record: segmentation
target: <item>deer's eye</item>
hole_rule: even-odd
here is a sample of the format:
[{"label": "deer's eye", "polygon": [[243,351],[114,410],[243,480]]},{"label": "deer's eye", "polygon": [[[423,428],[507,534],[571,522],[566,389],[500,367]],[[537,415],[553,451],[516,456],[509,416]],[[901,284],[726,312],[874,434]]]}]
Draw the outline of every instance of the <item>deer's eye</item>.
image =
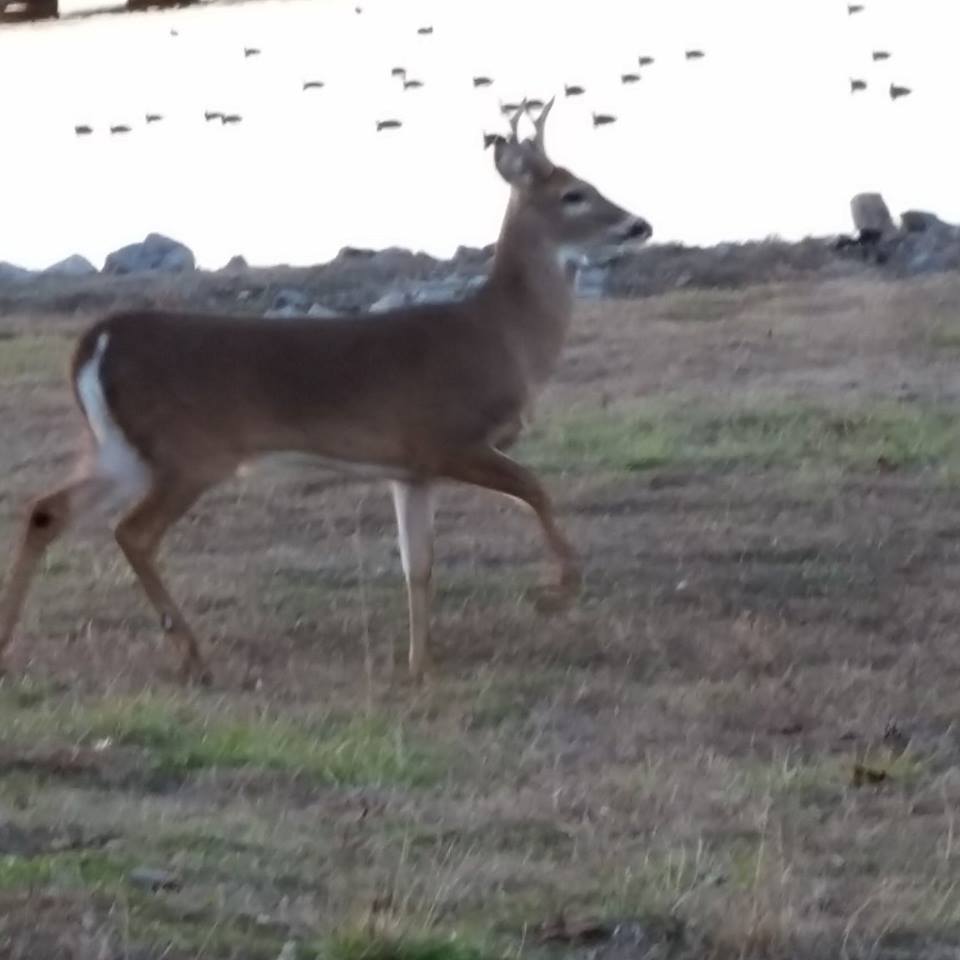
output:
[{"label": "deer's eye", "polygon": [[561,196],[561,199],[564,204],[575,205],[584,203],[586,199],[586,195],[584,191],[577,189],[566,190]]}]

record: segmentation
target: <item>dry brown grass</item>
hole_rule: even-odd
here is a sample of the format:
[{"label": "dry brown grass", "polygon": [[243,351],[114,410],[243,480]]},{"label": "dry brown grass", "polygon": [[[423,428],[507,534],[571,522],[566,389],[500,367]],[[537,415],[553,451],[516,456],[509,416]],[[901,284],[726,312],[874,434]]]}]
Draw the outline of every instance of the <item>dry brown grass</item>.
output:
[{"label": "dry brown grass", "polygon": [[[960,745],[958,738],[960,518],[955,478],[960,442],[949,427],[957,404],[960,279],[944,277],[895,285],[852,282],[758,288],[586,306],[524,456],[545,463],[566,524],[588,561],[581,602],[560,619],[538,619],[523,598],[541,566],[535,528],[510,504],[462,488],[443,491],[439,514],[436,674],[424,688],[383,680],[386,658],[405,641],[404,605],[388,499],[382,489],[332,488],[307,471],[258,471],[211,494],[172,535],[164,559],[171,583],[204,637],[218,680],[211,692],[182,692],[160,674],[170,664],[147,608],[104,531],[72,537],[52,552],[11,657],[14,676],[0,691],[0,956],[276,957],[287,940],[311,956],[454,960],[539,951],[537,925],[563,916],[624,921],[616,935],[598,945],[561,944],[550,949],[615,957],[954,957],[960,943]],[[57,477],[77,424],[60,374],[78,320],[21,316],[2,321],[12,338],[0,341],[0,538],[7,544],[24,497]],[[126,873],[138,863],[166,868],[181,878],[182,891],[148,894],[130,885]],[[879,782],[853,783],[857,763]]]}]

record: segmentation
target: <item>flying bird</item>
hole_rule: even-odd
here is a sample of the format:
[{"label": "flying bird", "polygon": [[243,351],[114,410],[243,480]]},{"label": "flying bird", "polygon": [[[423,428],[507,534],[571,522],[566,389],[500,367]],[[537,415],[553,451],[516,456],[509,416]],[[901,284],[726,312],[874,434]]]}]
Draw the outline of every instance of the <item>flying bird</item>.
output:
[{"label": "flying bird", "polygon": [[205,111],[204,114],[205,121],[209,122],[213,120],[219,119],[222,121],[223,117],[223,113],[220,111]]},{"label": "flying bird", "polygon": [[308,81],[304,81],[302,85],[302,90],[306,91],[310,89],[320,89],[324,87],[324,82],[317,80],[312,80]]},{"label": "flying bird", "polygon": [[613,115],[600,113],[593,113],[592,116],[593,126],[597,127],[610,124],[615,123],[617,118]]},{"label": "flying bird", "polygon": [[223,114],[221,118],[222,125],[235,124],[242,122],[242,116],[238,114]]},{"label": "flying bird", "polygon": [[493,84],[492,78],[485,76],[475,76],[472,80],[474,87],[487,87]]},{"label": "flying bird", "polygon": [[401,128],[402,124],[401,121],[394,119],[388,119],[384,120],[376,121],[376,128],[377,132],[384,130]]},{"label": "flying bird", "polygon": [[396,77],[400,77],[402,78],[406,76],[406,69],[401,66],[396,66],[391,69],[391,76]]},{"label": "flying bird", "polygon": [[890,51],[882,50],[877,50],[872,52],[872,59],[875,61],[884,61],[890,59],[891,55]]},{"label": "flying bird", "polygon": [[624,84],[631,84],[639,82],[641,78],[639,74],[633,73],[627,73],[621,75],[621,82]]},{"label": "flying bird", "polygon": [[867,89],[867,81],[861,79],[850,78],[850,88],[852,94]]},{"label": "flying bird", "polygon": [[109,129],[111,134],[123,134],[131,132],[131,128],[127,125],[123,124],[119,124],[117,125],[112,125]]},{"label": "flying bird", "polygon": [[420,35],[429,35],[433,34],[433,26],[423,26],[417,29],[417,33]]},{"label": "flying bird", "polygon": [[907,87],[894,84],[891,83],[889,89],[889,94],[892,101],[909,95],[912,93],[912,89]]},{"label": "flying bird", "polygon": [[585,93],[584,87],[574,84],[564,86],[564,93],[566,97],[579,96]]},{"label": "flying bird", "polygon": [[81,125],[75,125],[74,127],[75,135],[80,136],[88,135],[92,134],[93,128],[88,125],[83,124]]},{"label": "flying bird", "polygon": [[544,105],[544,101],[540,99],[536,98],[528,99],[524,101],[527,108],[529,109],[538,110],[543,109]]},{"label": "flying bird", "polygon": [[169,32],[171,37],[175,37],[179,36],[179,31],[174,28],[171,28]]},{"label": "flying bird", "polygon": [[521,109],[521,104],[517,103],[506,103],[500,102],[500,113],[507,116],[517,113],[517,111]]},{"label": "flying bird", "polygon": [[253,47],[244,47],[244,57],[247,58],[254,56],[260,55],[261,51],[259,48]]},{"label": "flying bird", "polygon": [[418,89],[423,86],[423,82],[419,80],[413,79],[404,79],[403,84],[403,90],[414,89]]},{"label": "flying bird", "polygon": [[652,65],[655,61],[654,57],[645,55],[639,57],[638,60],[639,66],[643,67]]},{"label": "flying bird", "polygon": [[145,116],[145,120],[148,125],[154,123],[162,121],[164,119],[163,115],[154,113],[147,113]]},{"label": "flying bird", "polygon": [[696,60],[703,59],[705,55],[704,51],[697,49],[691,49],[685,51],[685,58],[688,60]]},{"label": "flying bird", "polygon": [[848,4],[847,9],[848,15],[853,15],[861,12],[864,10],[864,6],[861,4]]}]

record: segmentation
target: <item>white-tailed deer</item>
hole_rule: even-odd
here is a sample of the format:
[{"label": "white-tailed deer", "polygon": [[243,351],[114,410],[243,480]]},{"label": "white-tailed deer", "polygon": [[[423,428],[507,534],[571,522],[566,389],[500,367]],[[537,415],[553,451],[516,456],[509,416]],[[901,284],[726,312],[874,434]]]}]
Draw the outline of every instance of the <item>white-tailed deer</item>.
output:
[{"label": "white-tailed deer", "polygon": [[535,122],[535,137],[521,140],[516,130],[525,106],[511,119],[511,135],[495,140],[495,165],[512,189],[488,280],[465,301],[405,308],[361,318],[276,320],[141,310],[116,313],[96,323],[82,335],[73,354],[71,381],[86,422],[90,451],[70,481],[30,505],[0,608],[0,656],[9,642],[42,553],[79,513],[122,503],[125,510],[115,528],[116,539],[160,617],[162,628],[179,650],[182,678],[208,679],[192,630],[156,572],[154,556],[162,535],[207,490],[233,474],[246,461],[276,453],[297,452],[319,457],[324,464],[392,481],[402,563],[408,588],[411,673],[419,677],[427,666],[433,533],[432,488],[440,481],[461,481],[512,496],[534,509],[559,574],[546,599],[561,600],[571,596],[580,582],[575,553],[555,522],[550,499],[535,475],[502,452],[516,439],[534,395],[557,363],[572,313],[573,266],[590,250],[604,255],[647,240],[651,226],[605,199],[593,186],[549,161],[544,145],[544,127],[552,101]]}]

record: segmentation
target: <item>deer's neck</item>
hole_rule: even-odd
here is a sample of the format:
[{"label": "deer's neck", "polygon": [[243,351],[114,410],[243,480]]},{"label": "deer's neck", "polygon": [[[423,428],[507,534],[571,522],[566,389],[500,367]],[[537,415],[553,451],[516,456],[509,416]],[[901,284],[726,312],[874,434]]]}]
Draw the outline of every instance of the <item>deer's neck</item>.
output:
[{"label": "deer's neck", "polygon": [[534,216],[520,208],[512,196],[495,249],[493,264],[485,292],[495,302],[497,322],[503,323],[521,352],[530,375],[536,381],[542,381],[551,373],[559,357],[572,315],[574,270],[563,261],[563,252],[548,238]]}]

